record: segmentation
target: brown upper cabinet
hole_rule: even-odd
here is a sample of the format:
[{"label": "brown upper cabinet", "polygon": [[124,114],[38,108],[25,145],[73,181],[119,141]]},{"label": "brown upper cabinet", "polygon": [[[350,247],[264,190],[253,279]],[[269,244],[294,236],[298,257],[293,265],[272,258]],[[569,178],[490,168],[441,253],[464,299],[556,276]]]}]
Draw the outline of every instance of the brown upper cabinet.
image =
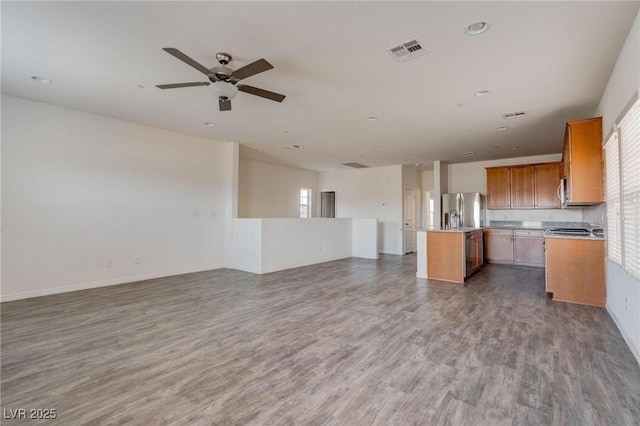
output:
[{"label": "brown upper cabinet", "polygon": [[517,166],[511,167],[511,209],[530,209],[534,207],[534,201],[535,197],[534,192],[534,168],[530,165],[523,166]]},{"label": "brown upper cabinet", "polygon": [[547,209],[560,208],[560,200],[558,196],[558,189],[560,184],[561,170],[561,163],[551,163],[533,164],[487,168],[487,209]]},{"label": "brown upper cabinet", "polygon": [[563,174],[566,181],[566,206],[592,205],[603,202],[603,170],[601,141],[602,143],[602,117],[568,122],[565,129],[565,135],[563,151]]},{"label": "brown upper cabinet", "polygon": [[487,209],[510,209],[511,203],[511,171],[509,167],[486,168],[487,178]]},{"label": "brown upper cabinet", "polygon": [[561,206],[560,199],[558,195],[559,189],[561,169],[561,163],[547,163],[534,165],[535,197],[534,206],[539,209],[547,209],[560,208]]}]

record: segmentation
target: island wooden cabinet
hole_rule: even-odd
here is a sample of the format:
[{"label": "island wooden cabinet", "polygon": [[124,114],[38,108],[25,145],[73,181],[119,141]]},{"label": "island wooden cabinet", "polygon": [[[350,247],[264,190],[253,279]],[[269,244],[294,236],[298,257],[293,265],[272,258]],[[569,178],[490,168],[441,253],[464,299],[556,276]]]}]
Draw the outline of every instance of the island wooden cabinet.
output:
[{"label": "island wooden cabinet", "polygon": [[561,208],[558,196],[558,191],[561,180],[561,162],[533,164],[487,168],[487,209],[542,209]]},{"label": "island wooden cabinet", "polygon": [[487,209],[510,209],[511,203],[511,171],[509,167],[486,168],[487,178]]},{"label": "island wooden cabinet", "polygon": [[485,229],[485,259],[486,263],[504,264],[537,267],[545,267],[544,237],[543,239],[544,231],[540,230],[523,230],[501,229]]},{"label": "island wooden cabinet", "polygon": [[459,283],[464,283],[465,257],[465,234],[461,232],[427,232],[427,270],[428,278]]},{"label": "island wooden cabinet", "polygon": [[602,117],[568,122],[565,129],[565,136],[563,150],[563,173],[566,180],[566,197],[567,205],[593,205],[604,201],[603,185],[602,142]]},{"label": "island wooden cabinet", "polygon": [[557,238],[547,238],[545,243],[546,247],[546,291],[553,294],[553,300],[603,307],[606,302],[605,269],[605,260],[604,241],[598,240],[565,239]]}]

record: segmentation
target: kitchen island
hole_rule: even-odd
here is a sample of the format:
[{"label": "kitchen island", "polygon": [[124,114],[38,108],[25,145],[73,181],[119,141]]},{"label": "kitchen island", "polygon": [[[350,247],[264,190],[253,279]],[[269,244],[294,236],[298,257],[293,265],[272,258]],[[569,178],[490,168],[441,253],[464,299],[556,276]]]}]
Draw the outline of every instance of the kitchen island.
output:
[{"label": "kitchen island", "polygon": [[475,271],[483,262],[483,241],[481,229],[463,227],[451,229],[431,229],[418,232],[418,277],[458,283],[464,283],[465,278]]}]

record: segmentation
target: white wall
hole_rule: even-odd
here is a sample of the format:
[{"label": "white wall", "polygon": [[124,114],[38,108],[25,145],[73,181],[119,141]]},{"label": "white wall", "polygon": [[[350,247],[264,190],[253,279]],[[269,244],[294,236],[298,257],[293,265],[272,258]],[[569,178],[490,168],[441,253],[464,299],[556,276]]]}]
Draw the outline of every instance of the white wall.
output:
[{"label": "white wall", "polygon": [[[636,18],[620,54],[602,97],[595,115],[603,115],[603,131],[605,138],[612,126],[632,96],[640,87],[640,12]],[[619,266],[607,260],[607,308],[640,364],[640,283],[628,274]],[[628,301],[628,309],[626,309],[626,301]]]},{"label": "white wall", "polygon": [[241,219],[233,219],[232,230],[233,228],[231,247],[232,256],[229,265],[231,268],[258,274],[262,272],[262,219],[243,218]]},{"label": "white wall", "polygon": [[421,172],[413,166],[402,165],[402,178],[403,186],[408,186],[419,190],[421,187]]},{"label": "white wall", "polygon": [[300,188],[310,188],[312,192],[311,208],[313,217],[317,217],[319,209],[318,202],[318,174],[315,172],[277,165],[241,158],[239,168],[238,217],[253,218],[299,218]]},{"label": "white wall", "polygon": [[[222,267],[224,263],[226,171],[225,144],[100,116],[2,95],[2,279],[1,298],[8,300]],[[139,264],[134,263],[134,256],[140,256]],[[111,268],[105,267],[108,260],[112,262]]]},{"label": "white wall", "polygon": [[332,219],[313,218],[309,219],[262,219],[262,273],[271,272],[346,258],[352,256],[352,223],[350,219]]},{"label": "white wall", "polygon": [[266,273],[351,257],[377,259],[377,219],[330,219],[312,218],[308,219],[266,218],[241,218],[233,220],[233,259],[231,264],[232,268],[255,273]]},{"label": "white wall", "polygon": [[[486,182],[486,172],[485,168],[489,167],[539,163],[562,161],[562,154],[557,154],[525,157],[465,163],[453,164],[449,164],[448,169],[448,193],[467,192],[479,192],[483,194],[487,193]],[[559,139],[563,136],[559,134]]]},{"label": "white wall", "polygon": [[403,251],[401,230],[403,221],[402,210],[402,165],[325,172],[319,174],[319,191],[336,191],[336,218],[377,218],[379,227],[378,238],[379,252],[383,253],[403,255]]},{"label": "white wall", "polygon": [[426,191],[433,191],[434,185],[434,172],[432,171],[424,171],[422,172],[421,173],[421,187],[423,192]]},{"label": "white wall", "polygon": [[352,219],[352,256],[356,257],[372,259],[378,259],[377,239],[378,225],[377,219]]}]

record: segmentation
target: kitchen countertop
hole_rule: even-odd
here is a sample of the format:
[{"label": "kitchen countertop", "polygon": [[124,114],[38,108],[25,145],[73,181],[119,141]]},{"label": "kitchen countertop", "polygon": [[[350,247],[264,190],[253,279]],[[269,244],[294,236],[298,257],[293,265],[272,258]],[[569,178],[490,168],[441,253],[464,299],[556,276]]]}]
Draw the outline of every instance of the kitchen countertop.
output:
[{"label": "kitchen countertop", "polygon": [[425,229],[422,231],[429,232],[434,232],[455,233],[465,233],[475,231],[482,231],[482,228],[464,227],[459,227],[461,228],[445,229],[436,228],[430,229]]},{"label": "kitchen countertop", "polygon": [[419,228],[411,229],[407,228],[403,228],[404,231],[432,232],[455,233],[465,233],[478,230],[487,229],[501,229],[524,230],[535,230],[544,231],[544,238],[574,239],[589,240],[605,240],[604,236],[584,235],[572,235],[554,234],[549,232],[549,228],[555,227],[576,228],[585,228],[591,231],[593,228],[604,228],[600,225],[578,222],[560,222],[538,221],[491,221],[489,225],[482,228],[463,227],[450,229],[430,228],[425,229]]},{"label": "kitchen countertop", "polygon": [[548,231],[544,231],[544,238],[568,239],[591,240],[598,240],[603,241],[605,240],[604,236],[596,236],[592,234],[586,235],[572,235],[558,234],[554,234]]},{"label": "kitchen countertop", "polygon": [[555,227],[574,228],[584,228],[590,231],[595,228],[604,228],[600,225],[580,222],[559,222],[537,221],[491,221],[489,226],[485,227],[491,229],[511,229],[534,230],[544,230],[544,237],[547,238],[573,239],[590,240],[605,240],[604,236],[584,235],[572,235],[556,234],[549,232],[549,228]]}]

